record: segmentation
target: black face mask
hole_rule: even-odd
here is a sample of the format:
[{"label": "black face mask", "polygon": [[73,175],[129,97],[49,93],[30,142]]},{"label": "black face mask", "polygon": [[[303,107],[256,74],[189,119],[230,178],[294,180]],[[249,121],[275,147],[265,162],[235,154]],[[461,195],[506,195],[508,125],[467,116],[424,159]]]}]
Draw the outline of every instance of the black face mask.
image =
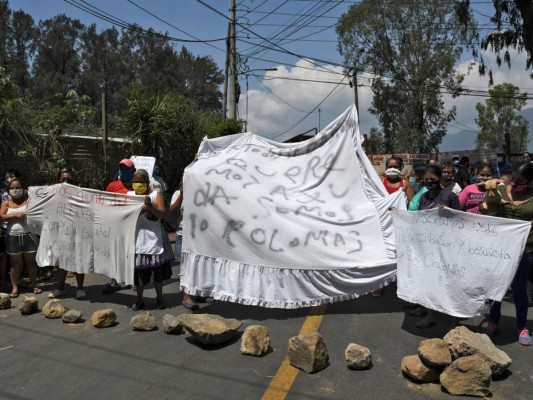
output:
[{"label": "black face mask", "polygon": [[426,179],[424,179],[424,184],[428,191],[435,191],[439,189],[440,187],[440,181],[433,181]]},{"label": "black face mask", "polygon": [[453,175],[451,174],[443,174],[442,176],[442,180],[446,182],[449,182],[453,180]]},{"label": "black face mask", "polygon": [[74,181],[72,179],[68,178],[67,178],[63,180],[62,179],[61,183],[74,184]]}]

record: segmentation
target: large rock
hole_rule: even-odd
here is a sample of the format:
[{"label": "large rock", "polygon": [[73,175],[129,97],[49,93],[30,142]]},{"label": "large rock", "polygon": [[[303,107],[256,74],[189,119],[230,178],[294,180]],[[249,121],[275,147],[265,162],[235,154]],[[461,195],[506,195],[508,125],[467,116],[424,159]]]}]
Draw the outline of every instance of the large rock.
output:
[{"label": "large rock", "polygon": [[223,343],[234,337],[237,331],[241,327],[241,322],[235,319],[226,319],[218,315],[206,314],[181,314],[178,318],[187,331],[192,335],[194,339],[204,344],[210,345]]},{"label": "large rock", "polygon": [[22,303],[19,308],[20,311],[22,315],[29,315],[34,313],[38,311],[38,301],[36,297],[32,296],[24,296],[23,302]]},{"label": "large rock", "polygon": [[443,339],[435,338],[421,341],[418,348],[418,355],[426,365],[433,367],[446,367],[452,363],[452,359],[451,354],[449,350],[448,345]]},{"label": "large rock", "polygon": [[9,295],[5,293],[0,293],[0,309],[10,309],[12,304],[11,299]]},{"label": "large rock", "polygon": [[464,395],[484,397],[490,395],[490,388],[492,371],[489,365],[483,358],[478,355],[461,357],[456,360],[441,373],[440,380],[441,384],[451,395]]},{"label": "large rock", "polygon": [[439,375],[438,371],[424,364],[418,355],[411,355],[403,358],[401,364],[401,368],[403,373],[414,380],[422,382],[435,382],[439,380]]},{"label": "large rock", "polygon": [[99,328],[111,327],[116,325],[116,321],[117,317],[115,313],[112,309],[103,309],[95,311],[92,315],[91,319],[93,326]]},{"label": "large rock", "polygon": [[63,314],[62,319],[63,323],[80,323],[82,320],[83,315],[81,311],[75,310],[68,310],[67,312]]},{"label": "large rock", "polygon": [[268,330],[265,326],[257,325],[251,325],[246,328],[242,337],[241,345],[240,350],[242,354],[257,356],[262,356],[268,353],[270,346],[270,338]]},{"label": "large rock", "polygon": [[53,319],[57,319],[62,317],[68,310],[62,303],[61,300],[57,299],[52,299],[47,302],[44,306],[42,310],[43,313],[46,318]]},{"label": "large rock", "polygon": [[372,365],[372,355],[369,349],[363,346],[354,343],[350,343],[347,347],[345,351],[345,358],[347,365],[348,369],[359,370],[369,369]]},{"label": "large rock", "polygon": [[179,334],[183,332],[183,326],[179,320],[178,316],[174,316],[169,314],[165,314],[163,318],[163,329],[165,333],[170,334]]},{"label": "large rock", "polygon": [[130,325],[134,330],[141,331],[151,331],[157,328],[157,323],[153,315],[148,311],[144,311],[131,318]]},{"label": "large rock", "polygon": [[493,378],[504,373],[507,368],[511,365],[512,361],[510,357],[504,352],[496,347],[487,335],[474,333],[469,330],[464,326],[460,326],[447,333],[444,339],[447,343],[453,359],[477,354],[487,361],[492,371]]},{"label": "large rock", "polygon": [[325,368],[329,365],[329,358],[327,348],[320,334],[315,332],[295,336],[290,338],[288,344],[288,358],[291,365],[304,371],[307,373],[312,373],[317,372]]}]

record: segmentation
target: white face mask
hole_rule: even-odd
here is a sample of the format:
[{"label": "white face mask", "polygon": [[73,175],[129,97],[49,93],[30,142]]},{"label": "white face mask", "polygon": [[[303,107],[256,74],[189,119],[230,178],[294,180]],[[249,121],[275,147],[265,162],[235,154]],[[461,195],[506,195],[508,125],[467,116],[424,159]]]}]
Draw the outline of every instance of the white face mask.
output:
[{"label": "white face mask", "polygon": [[23,193],[23,189],[11,189],[9,192],[10,196],[13,198],[19,198],[21,197]]},{"label": "white face mask", "polygon": [[396,178],[400,175],[401,171],[399,169],[395,168],[389,168],[385,171],[385,175],[390,178]]}]

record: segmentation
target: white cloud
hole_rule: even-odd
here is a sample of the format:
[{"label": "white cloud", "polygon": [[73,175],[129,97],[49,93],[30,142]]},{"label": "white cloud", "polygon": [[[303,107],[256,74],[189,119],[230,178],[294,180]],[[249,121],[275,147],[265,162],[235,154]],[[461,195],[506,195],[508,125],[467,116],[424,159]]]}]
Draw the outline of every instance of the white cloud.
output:
[{"label": "white cloud", "polygon": [[[259,135],[280,140],[313,128],[318,128],[319,118],[316,110],[303,121],[283,135],[279,135],[305,116],[328,94],[343,77],[343,68],[329,65],[324,66],[324,72],[307,60],[302,59],[293,67],[277,66],[277,71],[266,71],[262,83],[275,94],[262,87],[248,92],[249,111],[248,116],[248,130]],[[533,93],[533,82],[525,68],[525,54],[511,53],[512,69],[505,67],[497,68],[493,54],[487,53],[485,57],[488,69],[492,68],[495,84],[510,82],[521,88],[521,92]],[[452,122],[449,126],[449,135],[463,130],[476,129],[475,119],[476,115],[475,104],[486,100],[482,97],[461,96],[455,99],[445,94],[446,107],[451,107],[455,105],[457,109],[456,119],[460,123]],[[321,128],[323,128],[354,103],[354,91],[349,85],[345,84],[336,88],[333,94],[321,106]],[[360,78],[359,94],[360,126],[363,133],[368,132],[371,127],[379,125],[374,117],[367,111],[371,104],[373,95],[369,87],[369,79]],[[460,62],[457,67],[458,72],[465,74],[464,87],[481,90],[489,90],[488,76],[479,76],[478,65],[472,60]],[[240,102],[241,118],[245,118],[245,93]],[[309,82],[310,81],[329,81],[334,83]],[[291,105],[284,104],[275,95]],[[531,100],[526,107],[533,107]],[[348,77],[342,83],[348,83]],[[469,64],[471,68],[468,73]]]}]

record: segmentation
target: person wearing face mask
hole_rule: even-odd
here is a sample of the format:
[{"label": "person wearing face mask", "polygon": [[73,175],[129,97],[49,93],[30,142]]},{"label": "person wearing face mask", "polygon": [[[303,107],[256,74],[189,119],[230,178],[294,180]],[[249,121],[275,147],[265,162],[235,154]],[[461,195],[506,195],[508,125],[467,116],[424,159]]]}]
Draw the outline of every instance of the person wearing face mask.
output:
[{"label": "person wearing face mask", "polygon": [[454,181],[454,170],[453,166],[451,162],[447,162],[442,164],[441,169],[442,167],[442,177],[441,184],[444,189],[449,189],[458,196],[462,189],[458,183]]},{"label": "person wearing face mask", "polygon": [[119,164],[118,179],[108,184],[106,191],[109,192],[125,194],[132,190],[132,186],[131,184],[135,168],[133,161],[127,158],[120,160]]},{"label": "person wearing face mask", "polygon": [[[503,205],[500,216],[506,218],[517,219],[525,221],[533,221],[533,164],[529,162],[522,164],[513,171],[511,184],[506,186],[499,186],[498,188],[503,200],[505,200],[509,203]],[[529,346],[533,343],[527,324],[528,305],[529,301],[527,290],[527,283],[533,262],[533,230],[532,228],[526,241],[525,249],[514,277],[511,286],[516,312],[516,327],[519,345]],[[486,332],[489,336],[493,336],[498,333],[501,313],[501,302],[494,302],[490,310],[490,317]]]},{"label": "person wearing face mask", "polygon": [[452,164],[454,169],[454,173],[456,173],[460,163],[460,156],[458,155],[453,155],[452,158]]},{"label": "person wearing face mask", "polygon": [[[126,194],[132,190],[132,183],[133,175],[135,171],[135,167],[133,161],[127,158],[123,158],[119,163],[118,179],[108,184],[106,191],[115,193]],[[104,294],[111,294],[121,289],[120,284],[113,278],[111,282],[105,286],[102,292]]]},{"label": "person wearing face mask", "polygon": [[[464,190],[460,193],[459,198],[461,210],[464,211],[476,214],[481,214],[479,207],[482,202],[483,202],[486,192],[483,186],[479,186],[476,184],[471,184],[464,188]],[[490,164],[485,163],[478,166],[476,177],[477,182],[484,182],[491,179],[493,172]]]},{"label": "person wearing face mask", "polygon": [[[77,288],[75,298],[79,300],[84,299],[86,295],[84,288],[84,280],[85,274],[81,273],[74,273],[68,272],[60,266],[57,267],[56,278],[57,280],[56,287],[53,291],[48,294],[48,298],[58,298],[62,297],[66,295],[65,286],[66,278],[75,277],[77,284]],[[72,169],[68,167],[64,167],[59,171],[58,178],[58,182],[61,183],[74,184],[74,175]]]},{"label": "person wearing face mask", "polygon": [[405,192],[409,201],[413,198],[414,194],[413,189],[408,180],[401,178],[401,171],[403,168],[403,162],[401,158],[392,156],[386,162],[386,166],[385,175],[383,179],[383,183],[388,193],[393,193],[401,189]]},{"label": "person wearing face mask", "polygon": [[469,162],[469,158],[466,156],[462,156],[459,161],[459,165],[455,173],[454,179],[457,184],[463,189],[470,184]]},{"label": "person wearing face mask", "polygon": [[2,202],[0,209],[0,218],[7,223],[7,237],[6,235],[7,253],[10,258],[12,291],[9,297],[18,297],[19,293],[19,289],[18,284],[24,262],[26,263],[34,294],[38,294],[42,293],[42,289],[36,285],[37,275],[36,253],[38,246],[38,239],[30,230],[26,222],[26,211],[28,199],[25,193],[24,187],[19,177],[10,181],[8,188],[11,199]]},{"label": "person wearing face mask", "polygon": [[500,152],[501,153],[497,153],[496,157],[496,161],[492,163],[493,174],[492,177],[497,179],[501,178],[503,174],[507,174],[512,169],[512,165],[510,162],[506,161],[505,154]]},{"label": "person wearing face mask", "polygon": [[168,189],[166,184],[162,177],[162,174],[161,169],[158,163],[155,163],[152,175],[151,188],[152,190],[161,192],[161,193],[165,194],[167,190]]},{"label": "person wearing face mask", "polygon": [[[426,210],[444,206],[457,210],[459,210],[460,205],[459,200],[453,191],[448,188],[444,189],[441,183],[443,172],[439,166],[433,165],[428,165],[425,171],[424,178],[424,187],[428,190],[420,196],[420,198],[418,210]],[[411,311],[409,315],[420,316],[426,316],[415,325],[419,328],[423,329],[436,325],[435,312],[431,310],[426,310],[424,307],[420,306],[419,307]]]},{"label": "person wearing face mask", "polygon": [[[388,193],[391,194],[399,190],[404,190],[409,202],[414,196],[414,191],[408,179],[403,179],[401,176],[401,171],[403,168],[403,160],[399,157],[393,156],[386,160],[386,166],[385,175],[383,178],[383,184]],[[379,297],[383,295],[385,291],[385,287],[379,288],[371,292],[372,297]]]},{"label": "person wearing face mask", "polygon": [[525,151],[527,152],[524,152],[521,158],[521,160],[523,163],[532,162],[531,156],[529,152]]},{"label": "person wearing face mask", "polygon": [[134,190],[127,194],[131,195],[144,196],[144,204],[136,226],[136,249],[134,269],[134,284],[136,288],[137,298],[132,308],[134,312],[145,307],[143,295],[144,289],[152,280],[156,293],[157,309],[166,309],[162,291],[162,284],[164,280],[171,278],[172,272],[170,263],[174,256],[168,238],[164,232],[160,221],[165,215],[165,205],[162,193],[155,191],[151,191],[149,186],[150,178],[146,170],[140,169],[133,174],[132,186]]}]

